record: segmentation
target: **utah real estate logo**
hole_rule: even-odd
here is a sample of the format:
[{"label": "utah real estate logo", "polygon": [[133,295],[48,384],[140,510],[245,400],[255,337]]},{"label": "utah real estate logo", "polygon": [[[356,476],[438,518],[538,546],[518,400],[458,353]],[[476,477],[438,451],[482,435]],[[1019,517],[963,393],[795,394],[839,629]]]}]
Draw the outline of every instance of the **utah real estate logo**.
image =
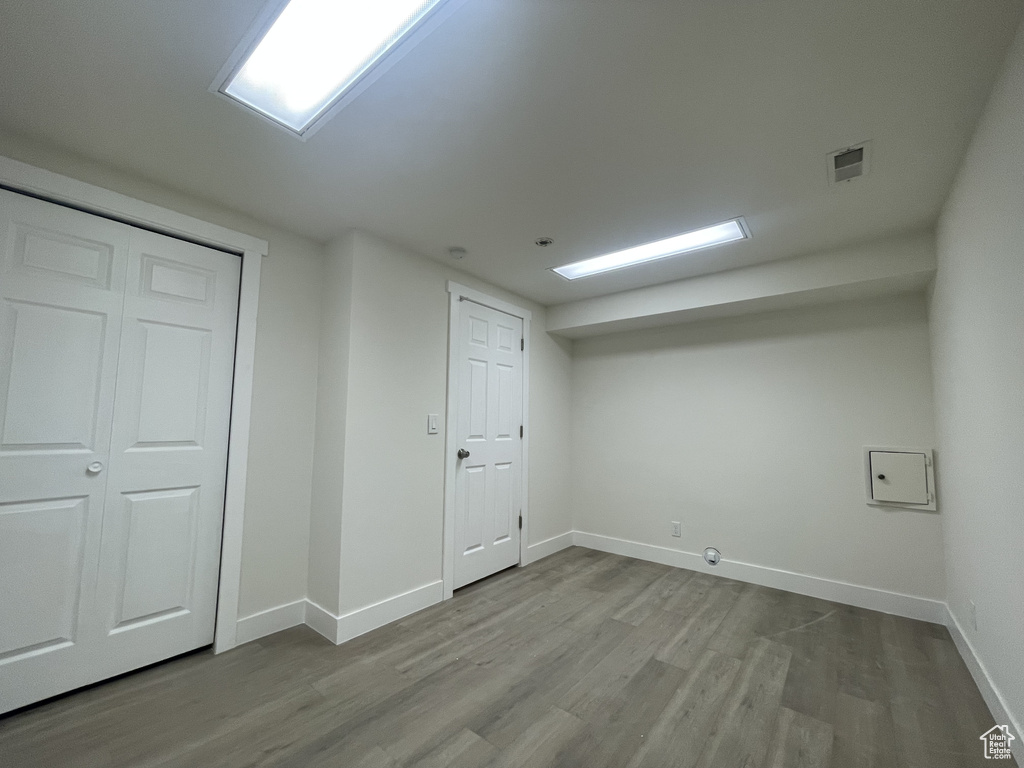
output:
[{"label": "utah real estate logo", "polygon": [[984,743],[984,757],[987,759],[1009,759],[1011,755],[1010,742],[1016,738],[1010,733],[1007,725],[996,725],[979,737]]}]

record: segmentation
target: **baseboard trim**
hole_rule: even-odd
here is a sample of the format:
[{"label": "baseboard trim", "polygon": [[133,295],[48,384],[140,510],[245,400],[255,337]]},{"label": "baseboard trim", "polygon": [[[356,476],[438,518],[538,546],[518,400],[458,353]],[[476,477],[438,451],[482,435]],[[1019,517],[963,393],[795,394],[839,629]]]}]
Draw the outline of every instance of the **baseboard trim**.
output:
[{"label": "baseboard trim", "polygon": [[318,604],[312,601],[307,598],[306,603],[305,621],[306,625],[336,645],[338,617],[333,614]]},{"label": "baseboard trim", "polygon": [[573,531],[570,531],[565,533],[555,536],[527,547],[527,559],[524,565],[535,562],[574,545]]},{"label": "baseboard trim", "polygon": [[699,554],[579,531],[575,531],[572,537],[575,545],[606,552],[717,575],[737,580],[909,618],[941,624],[945,623],[946,607],[942,601],[898,593],[747,563],[725,560],[713,568],[707,565]]},{"label": "baseboard trim", "polygon": [[992,715],[997,725],[1009,725],[1017,738],[1011,742],[1011,750],[1018,765],[1024,765],[1024,733],[1020,720],[1011,713],[1003,696],[989,674],[959,621],[947,606],[946,611],[945,624],[956,646]]},{"label": "baseboard trim", "polygon": [[398,595],[338,616],[311,601],[307,601],[306,624],[335,644],[340,644],[435,604],[443,600],[443,582],[439,580]]},{"label": "baseboard trim", "polygon": [[236,642],[240,645],[260,638],[304,623],[306,619],[306,599],[302,599],[271,608],[239,619],[236,625]]}]

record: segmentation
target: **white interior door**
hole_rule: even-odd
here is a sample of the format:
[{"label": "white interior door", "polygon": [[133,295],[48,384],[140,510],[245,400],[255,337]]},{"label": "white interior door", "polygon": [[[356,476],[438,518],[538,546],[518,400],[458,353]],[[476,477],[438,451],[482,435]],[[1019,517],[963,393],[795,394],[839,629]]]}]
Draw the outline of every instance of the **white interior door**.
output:
[{"label": "white interior door", "polygon": [[5,191],[0,191],[0,614],[0,713],[207,644],[213,635],[240,263],[239,258]]},{"label": "white interior door", "polygon": [[523,369],[523,320],[465,299],[461,304],[459,316],[457,428],[455,466],[455,536],[454,588],[461,587],[519,562],[522,479]]}]

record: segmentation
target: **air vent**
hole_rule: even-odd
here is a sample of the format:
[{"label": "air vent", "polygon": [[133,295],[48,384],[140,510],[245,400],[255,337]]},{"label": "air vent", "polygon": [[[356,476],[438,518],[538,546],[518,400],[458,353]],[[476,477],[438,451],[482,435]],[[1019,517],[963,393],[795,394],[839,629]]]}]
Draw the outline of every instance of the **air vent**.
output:
[{"label": "air vent", "polygon": [[829,154],[827,158],[828,164],[829,184],[835,184],[848,181],[866,175],[869,169],[870,149],[870,141],[861,144],[845,148]]}]

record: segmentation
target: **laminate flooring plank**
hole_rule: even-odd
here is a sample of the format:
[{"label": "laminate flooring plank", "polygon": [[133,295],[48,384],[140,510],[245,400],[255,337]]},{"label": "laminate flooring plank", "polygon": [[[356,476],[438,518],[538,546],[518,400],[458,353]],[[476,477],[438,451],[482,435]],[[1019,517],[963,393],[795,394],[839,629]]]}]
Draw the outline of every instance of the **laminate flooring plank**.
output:
[{"label": "laminate flooring plank", "polygon": [[862,699],[880,702],[888,701],[890,694],[885,668],[881,626],[883,614],[842,605],[837,615],[839,620],[836,665],[838,691]]},{"label": "laminate flooring plank", "polygon": [[827,723],[833,723],[838,692],[838,655],[840,616],[836,605],[819,599],[798,595],[791,595],[784,598],[782,614],[788,619],[780,624],[787,627],[767,636],[771,641],[789,648],[792,654],[781,701],[782,706]]},{"label": "laminate flooring plank", "polygon": [[[128,764],[173,750],[184,738],[203,736],[243,715],[257,703],[285,697],[297,687],[305,685],[299,674],[292,675],[294,659],[277,659],[271,654],[245,654],[241,665],[199,665],[206,674],[189,676],[157,667],[118,681],[123,694],[102,709],[91,707],[80,717],[64,717],[37,733],[33,740],[37,748],[26,745],[28,751],[44,755],[59,745],[75,745],[75,751],[87,752],[95,750],[110,752],[116,763]],[[56,759],[48,765],[60,764]]]},{"label": "laminate flooring plank", "polygon": [[[591,705],[580,719],[588,724],[590,737],[578,741],[559,756],[563,762],[589,768],[622,768],[642,746],[646,737],[678,689],[687,673],[683,670],[651,658],[622,686],[616,681],[608,681],[604,688],[604,695],[590,701]],[[581,713],[569,712],[579,717]]]},{"label": "laminate flooring plank", "polygon": [[771,632],[780,613],[780,605],[785,593],[757,585],[746,584],[741,587],[738,596],[731,609],[709,640],[708,647],[713,650],[742,660],[746,654],[750,643],[755,639]]},{"label": "laminate flooring plank", "polygon": [[620,556],[616,556],[610,567],[607,565],[594,571],[589,578],[580,586],[599,592],[620,594],[635,587],[637,593],[667,572],[670,567]]},{"label": "laminate flooring plank", "polygon": [[745,585],[736,581],[701,572],[694,572],[684,587],[666,601],[663,610],[684,616],[688,616],[701,604],[705,602],[711,592],[729,588],[734,589],[738,595]]},{"label": "laminate flooring plank", "polygon": [[963,740],[980,736],[996,724],[968,669],[951,638],[938,639],[930,638],[927,644],[931,665],[937,672],[937,680],[945,705],[958,729]]},{"label": "laminate flooring plank", "polygon": [[146,754],[118,753],[112,765],[130,765],[134,768],[192,768],[196,766],[216,765],[220,768],[238,768],[258,764],[274,755],[285,744],[289,742],[295,727],[319,709],[326,709],[329,705],[323,697],[311,688],[305,686],[254,706],[250,709],[199,733],[181,728],[169,717],[163,724],[167,730],[176,733],[177,742],[159,750],[149,743]]},{"label": "laminate flooring plank", "polygon": [[822,768],[829,765],[833,742],[833,730],[831,725],[785,707],[781,707],[776,722],[775,729],[765,765],[769,768]]},{"label": "laminate flooring plank", "polygon": [[974,745],[968,745],[958,735],[959,730],[945,701],[935,669],[928,654],[928,647],[934,631],[926,623],[887,615],[883,620],[883,652],[885,669],[891,691],[888,703],[892,716],[895,734],[897,763],[902,768],[941,768],[945,766],[970,766],[980,753]]},{"label": "laminate flooring plank", "polygon": [[561,708],[587,719],[593,711],[602,707],[606,699],[616,686],[621,690],[635,674],[680,632],[680,617],[661,611],[636,627],[619,624],[629,629],[621,642],[598,662],[589,673],[568,690],[558,703]]},{"label": "laminate flooring plank", "polygon": [[501,751],[496,759],[492,764],[493,768],[548,768],[563,767],[568,768],[579,765],[570,761],[573,751],[572,746],[587,738],[587,730],[585,725],[575,717],[555,707],[550,707],[532,723],[528,729]]},{"label": "laminate flooring plank", "polygon": [[840,691],[837,698],[837,707],[834,729],[834,736],[830,768],[891,768],[897,765],[896,743],[891,713],[887,705],[881,701],[867,700]]},{"label": "laminate flooring plank", "polygon": [[538,658],[576,639],[582,634],[594,631],[606,620],[610,612],[609,608],[601,599],[601,594],[582,589],[564,596],[541,609],[533,612],[522,620],[486,642],[472,649],[465,655],[479,665],[530,666]]},{"label": "laminate flooring plank", "polygon": [[565,610],[572,610],[566,605],[570,598],[558,598],[549,592],[544,591],[512,604],[480,621],[468,624],[462,632],[444,636],[437,642],[413,649],[413,653],[406,655],[386,654],[385,658],[393,662],[398,671],[416,678],[420,678],[437,670],[477,648],[516,630],[521,623],[528,621],[531,614],[537,611],[542,612],[542,616],[553,624]]},{"label": "laminate flooring plank", "polygon": [[681,569],[672,569],[654,581],[622,608],[612,615],[613,619],[636,626],[660,610],[685,587],[687,583],[696,573]]},{"label": "laminate flooring plank", "polygon": [[292,744],[268,765],[293,766],[310,766],[342,764],[360,759],[374,747],[384,747],[390,756],[402,763],[418,760],[458,733],[473,714],[508,687],[508,681],[501,676],[467,661],[458,661],[420,680],[373,705],[364,708],[347,720],[342,720],[328,708],[320,711],[299,726]]},{"label": "laminate flooring plank", "polygon": [[648,733],[644,734],[643,742],[626,768],[694,768],[741,666],[740,660],[707,650],[699,658]]},{"label": "laminate flooring plank", "polygon": [[514,681],[471,719],[467,726],[499,748],[504,748],[526,731],[534,720],[545,712],[581,680],[585,678],[606,656],[620,645],[630,630],[629,626],[608,619],[588,632],[583,633],[572,642],[560,644],[527,663],[525,659],[513,660],[487,667],[503,669]]},{"label": "laminate flooring plank", "polygon": [[484,768],[490,765],[498,754],[498,750],[485,740],[468,729],[462,729],[454,737],[438,746],[420,759],[409,764],[410,768]]},{"label": "laminate flooring plank", "polygon": [[657,652],[657,659],[684,669],[690,668],[709,644],[712,638],[738,599],[744,586],[732,580],[724,580],[707,590],[702,601],[695,605],[687,615],[681,617],[675,635]]},{"label": "laminate flooring plank", "polygon": [[791,656],[791,652],[785,647],[760,638],[754,642],[742,664],[736,680],[724,703],[697,765],[712,768],[727,766],[738,768],[755,768],[763,765],[777,716]]}]

